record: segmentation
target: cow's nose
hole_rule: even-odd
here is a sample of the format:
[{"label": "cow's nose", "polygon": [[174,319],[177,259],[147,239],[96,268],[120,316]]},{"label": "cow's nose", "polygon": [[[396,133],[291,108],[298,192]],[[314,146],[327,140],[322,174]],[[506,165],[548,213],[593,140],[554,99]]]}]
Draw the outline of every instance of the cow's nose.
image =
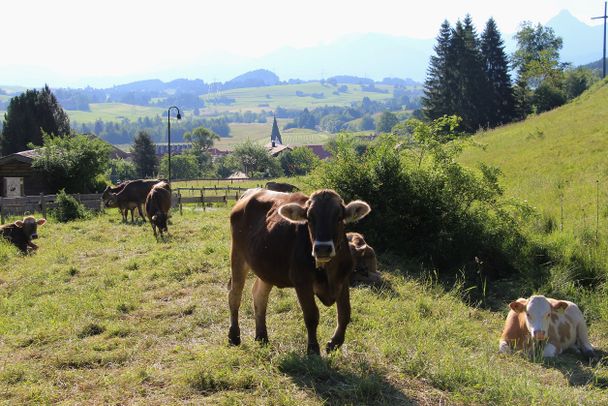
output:
[{"label": "cow's nose", "polygon": [[335,255],[335,251],[334,247],[333,242],[315,242],[313,249],[313,254],[315,258],[320,259],[324,259],[328,260]]},{"label": "cow's nose", "polygon": [[534,338],[537,340],[544,340],[545,338],[545,332],[541,330],[538,330],[534,331]]},{"label": "cow's nose", "polygon": [[39,236],[35,233],[31,235],[32,240],[33,239],[37,239],[38,237]]}]

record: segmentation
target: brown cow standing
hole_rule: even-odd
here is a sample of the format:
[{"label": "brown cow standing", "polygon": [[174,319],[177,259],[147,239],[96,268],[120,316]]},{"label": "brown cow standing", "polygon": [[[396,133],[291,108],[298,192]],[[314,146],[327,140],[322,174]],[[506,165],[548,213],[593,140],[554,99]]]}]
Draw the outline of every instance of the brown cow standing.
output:
[{"label": "brown cow standing", "polygon": [[346,234],[352,256],[354,263],[354,271],[351,275],[350,281],[352,286],[359,284],[378,285],[382,284],[382,279],[377,270],[377,259],[374,249],[368,244],[360,233],[350,232]]},{"label": "brown cow standing", "polygon": [[31,216],[27,216],[22,221],[18,220],[11,224],[4,225],[0,226],[0,235],[18,247],[23,253],[27,253],[29,248],[31,250],[35,250],[39,247],[31,241],[38,238],[37,231],[37,226],[43,226],[47,221],[43,218],[37,220]]},{"label": "brown cow standing", "polygon": [[161,238],[163,238],[163,232],[168,232],[167,222],[169,211],[171,207],[171,190],[169,185],[167,182],[161,181],[155,185],[150,191],[146,199],[145,206],[146,212],[154,233],[154,236],[158,238],[156,228],[158,228]]},{"label": "brown cow standing", "polygon": [[[114,187],[108,185],[105,189],[102,194],[102,199],[106,207],[111,207],[109,202],[111,193],[118,193],[123,190],[126,185],[131,181],[128,180],[123,182],[122,182]],[[119,208],[119,210],[123,218],[123,219],[127,217],[127,213],[125,211],[123,214],[123,210]],[[131,213],[131,217],[133,220],[134,216],[133,210],[134,212],[135,207],[130,209]]]},{"label": "brown cow standing", "polygon": [[338,320],[336,329],[326,348],[328,352],[339,347],[344,341],[346,327],[350,320],[349,277],[353,269],[353,262],[345,232],[345,224],[359,220],[369,213],[370,206],[362,201],[354,201],[346,205],[338,194],[331,190],[320,190],[308,197],[301,193],[288,194],[261,189],[253,190],[237,202],[232,210],[230,219],[232,236],[231,261],[232,274],[229,293],[230,319],[229,342],[235,346],[241,343],[238,315],[245,279],[250,268],[257,276],[252,287],[256,326],[256,340],[266,342],[268,338],[266,323],[266,311],[268,299],[272,287],[294,287],[303,313],[308,335],[307,353],[320,354],[317,338],[317,328],[319,320],[319,311],[315,301],[315,294],[326,307],[337,303]]},{"label": "brown cow standing", "polygon": [[107,196],[107,200],[104,200],[106,207],[118,207],[123,217],[123,221],[127,222],[127,210],[131,210],[131,221],[134,222],[133,210],[137,208],[140,216],[145,223],[145,218],[142,209],[148,194],[154,185],[158,183],[161,180],[155,179],[148,180],[141,179],[131,181],[125,184],[119,192],[108,192]]},{"label": "brown cow standing", "polygon": [[266,183],[265,188],[272,191],[291,193],[294,192],[299,191],[299,188],[295,186],[288,183],[284,183],[271,181]]}]

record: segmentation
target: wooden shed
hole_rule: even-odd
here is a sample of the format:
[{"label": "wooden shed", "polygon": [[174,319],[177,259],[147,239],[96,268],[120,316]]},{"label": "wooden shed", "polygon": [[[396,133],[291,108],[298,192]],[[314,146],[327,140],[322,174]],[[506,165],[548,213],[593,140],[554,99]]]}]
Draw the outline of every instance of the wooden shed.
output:
[{"label": "wooden shed", "polygon": [[54,193],[55,191],[50,188],[45,179],[34,171],[32,167],[32,162],[38,153],[36,150],[27,150],[8,155],[0,158],[0,196],[5,197],[16,197],[28,195],[34,195]]}]

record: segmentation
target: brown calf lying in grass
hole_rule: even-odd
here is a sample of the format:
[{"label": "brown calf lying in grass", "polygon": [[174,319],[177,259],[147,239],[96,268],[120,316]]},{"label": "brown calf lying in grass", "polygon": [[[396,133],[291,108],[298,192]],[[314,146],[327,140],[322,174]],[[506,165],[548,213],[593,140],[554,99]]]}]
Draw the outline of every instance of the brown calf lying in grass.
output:
[{"label": "brown calf lying in grass", "polygon": [[382,279],[377,270],[377,259],[374,249],[368,244],[360,233],[350,232],[346,234],[354,264],[354,270],[351,275],[350,282],[353,286],[358,284],[379,285],[382,283]]},{"label": "brown calf lying in grass", "polygon": [[18,220],[11,224],[4,225],[0,226],[0,236],[1,236],[9,241],[19,248],[23,253],[27,253],[30,250],[35,250],[39,247],[31,241],[38,238],[37,231],[37,226],[43,226],[47,221],[43,218],[37,220],[32,216],[27,216],[22,220]]},{"label": "brown calf lying in grass", "polygon": [[587,327],[582,313],[576,304],[570,301],[551,299],[537,294],[527,299],[521,298],[509,304],[510,311],[507,317],[499,346],[499,353],[510,353],[513,349],[522,350],[529,353],[536,344],[544,344],[543,357],[553,357],[562,353],[565,349],[572,348],[580,351],[589,358],[594,358],[595,354],[593,348],[589,342]]}]

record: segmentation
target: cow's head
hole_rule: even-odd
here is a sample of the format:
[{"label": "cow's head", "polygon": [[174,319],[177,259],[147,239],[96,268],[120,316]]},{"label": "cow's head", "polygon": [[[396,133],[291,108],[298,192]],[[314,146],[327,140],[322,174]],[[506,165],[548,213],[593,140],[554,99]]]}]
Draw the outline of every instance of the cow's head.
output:
[{"label": "cow's head", "polygon": [[43,218],[37,220],[32,216],[27,216],[22,220],[18,220],[14,222],[14,225],[19,228],[22,229],[28,242],[34,239],[38,239],[37,231],[37,227],[45,224],[46,220]]},{"label": "cow's head", "polygon": [[321,190],[312,194],[305,204],[289,203],[280,207],[278,211],[283,218],[295,223],[307,224],[312,247],[312,255],[316,261],[317,265],[322,265],[328,262],[335,256],[337,247],[341,244],[345,237],[344,225],[358,220],[366,216],[371,210],[368,204],[360,200],[352,201],[346,206],[341,198],[334,190]]},{"label": "cow's head", "polygon": [[105,207],[110,208],[114,208],[118,206],[117,200],[117,194],[112,192],[108,192],[107,196],[104,199],[104,203]]},{"label": "cow's head", "polygon": [[168,218],[168,216],[164,213],[160,211],[153,215],[151,219],[151,223],[158,227],[161,232],[168,232],[167,222]]},{"label": "cow's head", "polygon": [[548,339],[549,326],[552,312],[562,312],[569,305],[563,301],[558,301],[552,305],[544,296],[536,295],[526,299],[519,299],[508,306],[517,313],[525,313],[526,326],[531,336],[537,340],[543,340]]}]

